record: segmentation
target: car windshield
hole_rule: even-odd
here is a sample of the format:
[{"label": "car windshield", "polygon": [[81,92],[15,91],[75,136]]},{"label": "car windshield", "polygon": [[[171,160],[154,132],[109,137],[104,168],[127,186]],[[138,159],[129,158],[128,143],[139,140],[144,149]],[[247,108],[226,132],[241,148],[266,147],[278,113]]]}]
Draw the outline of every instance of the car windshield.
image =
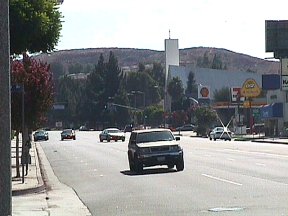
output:
[{"label": "car windshield", "polygon": [[120,130],[116,129],[110,129],[106,131],[108,132],[106,133],[117,133],[122,132]]},{"label": "car windshield", "polygon": [[70,129],[66,129],[68,130],[64,130],[62,133],[68,134],[73,132],[72,131],[71,129]]},{"label": "car windshield", "polygon": [[44,135],[45,133],[45,131],[39,131],[35,132],[35,135]]},{"label": "car windshield", "polygon": [[162,141],[169,141],[174,140],[174,138],[170,131],[156,131],[154,132],[150,132],[140,133],[138,134],[136,142],[139,143],[151,142]]}]

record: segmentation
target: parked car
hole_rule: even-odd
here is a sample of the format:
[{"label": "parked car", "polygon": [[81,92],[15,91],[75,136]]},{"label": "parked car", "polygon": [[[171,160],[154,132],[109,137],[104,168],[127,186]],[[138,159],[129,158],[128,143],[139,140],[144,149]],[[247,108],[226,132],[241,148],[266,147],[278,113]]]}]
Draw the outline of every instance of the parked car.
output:
[{"label": "parked car", "polygon": [[191,124],[187,124],[180,127],[178,127],[177,126],[176,131],[194,131],[195,127],[195,125]]},{"label": "parked car", "polygon": [[174,137],[170,129],[163,129],[157,128],[159,129],[136,130],[132,132],[129,140],[128,149],[128,159],[129,163],[130,171],[141,172],[143,171],[143,167],[149,167],[159,165],[167,165],[170,170],[176,165],[176,170],[180,171],[184,170],[183,150],[179,144],[180,137]]},{"label": "parked car", "polygon": [[72,129],[66,129],[62,131],[61,134],[61,140],[63,141],[65,139],[71,139],[76,140],[76,135],[74,130]]},{"label": "parked car", "polygon": [[49,139],[48,132],[44,130],[37,130],[33,135],[34,140],[35,142],[40,140],[44,140],[47,141]]},{"label": "parked car", "polygon": [[212,140],[212,138],[215,142],[216,139],[224,139],[225,141],[227,140],[231,141],[232,134],[230,130],[228,128],[227,131],[226,130],[225,132],[223,127],[215,127],[209,134],[209,139]]},{"label": "parked car", "polygon": [[112,140],[116,141],[121,140],[124,142],[125,140],[125,134],[117,128],[106,128],[108,129],[104,129],[99,135],[99,139],[101,143],[102,142],[105,140],[108,142],[110,142]]}]

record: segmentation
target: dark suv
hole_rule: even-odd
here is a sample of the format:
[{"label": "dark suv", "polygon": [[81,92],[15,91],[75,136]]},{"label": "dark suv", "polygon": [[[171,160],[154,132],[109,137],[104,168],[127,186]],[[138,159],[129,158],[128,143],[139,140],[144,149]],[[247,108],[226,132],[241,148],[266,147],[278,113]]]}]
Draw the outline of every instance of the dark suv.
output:
[{"label": "dark suv", "polygon": [[139,173],[143,171],[143,167],[147,167],[159,165],[167,165],[170,170],[176,165],[177,172],[184,170],[183,149],[179,145],[178,141],[180,140],[180,137],[174,137],[170,129],[151,129],[147,130],[140,130],[132,131],[128,145],[128,157],[130,170],[134,171]]}]

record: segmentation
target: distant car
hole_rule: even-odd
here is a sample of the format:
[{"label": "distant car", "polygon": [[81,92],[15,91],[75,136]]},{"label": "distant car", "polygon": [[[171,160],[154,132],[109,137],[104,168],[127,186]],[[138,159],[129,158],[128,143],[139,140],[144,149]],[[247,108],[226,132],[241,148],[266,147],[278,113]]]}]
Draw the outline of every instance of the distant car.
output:
[{"label": "distant car", "polygon": [[116,141],[121,140],[122,140],[123,143],[125,140],[125,134],[117,128],[106,128],[108,129],[104,129],[99,135],[99,139],[101,143],[102,142],[105,140],[108,142],[110,142],[112,140]]},{"label": "distant car", "polygon": [[44,130],[37,130],[33,135],[34,141],[44,140],[47,141],[49,139],[48,132]]},{"label": "distant car", "polygon": [[180,127],[178,127],[177,126],[176,131],[194,131],[195,127],[195,125],[191,124],[187,124]]},{"label": "distant car", "polygon": [[212,140],[212,138],[215,142],[216,139],[224,139],[225,141],[227,140],[231,141],[232,134],[230,130],[228,128],[227,131],[226,130],[225,132],[223,127],[215,127],[209,134],[209,139]]},{"label": "distant car", "polygon": [[132,131],[129,142],[128,147],[128,159],[130,171],[134,171],[138,173],[143,171],[143,167],[149,167],[159,165],[167,165],[170,170],[176,165],[177,172],[184,170],[183,150],[179,144],[180,137],[174,137],[170,129],[161,129],[156,129],[138,130]]},{"label": "distant car", "polygon": [[74,130],[72,129],[66,129],[62,131],[61,134],[61,140],[63,141],[65,139],[71,139],[76,140],[76,135]]},{"label": "distant car", "polygon": [[124,132],[132,132],[133,128],[132,125],[126,125],[124,129]]},{"label": "distant car", "polygon": [[80,126],[79,131],[88,131],[89,129],[85,126]]}]

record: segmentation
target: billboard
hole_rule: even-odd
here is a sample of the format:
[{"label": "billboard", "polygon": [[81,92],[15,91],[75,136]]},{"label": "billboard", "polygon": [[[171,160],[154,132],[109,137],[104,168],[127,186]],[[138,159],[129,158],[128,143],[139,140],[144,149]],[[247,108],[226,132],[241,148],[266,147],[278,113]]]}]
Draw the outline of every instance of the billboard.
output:
[{"label": "billboard", "polygon": [[288,52],[288,39],[287,41],[288,35],[288,20],[266,20],[265,23],[265,48],[266,52],[274,52],[274,54],[275,58],[287,56]]},{"label": "billboard", "polygon": [[262,89],[265,90],[273,90],[280,89],[280,75],[276,74],[263,74],[262,77]]},{"label": "billboard", "polygon": [[[234,102],[239,102],[241,101],[242,103],[245,99],[245,97],[241,96],[241,87],[232,87],[231,89],[230,87],[231,95],[231,101]],[[238,97],[239,97],[239,101],[238,101]]]}]

